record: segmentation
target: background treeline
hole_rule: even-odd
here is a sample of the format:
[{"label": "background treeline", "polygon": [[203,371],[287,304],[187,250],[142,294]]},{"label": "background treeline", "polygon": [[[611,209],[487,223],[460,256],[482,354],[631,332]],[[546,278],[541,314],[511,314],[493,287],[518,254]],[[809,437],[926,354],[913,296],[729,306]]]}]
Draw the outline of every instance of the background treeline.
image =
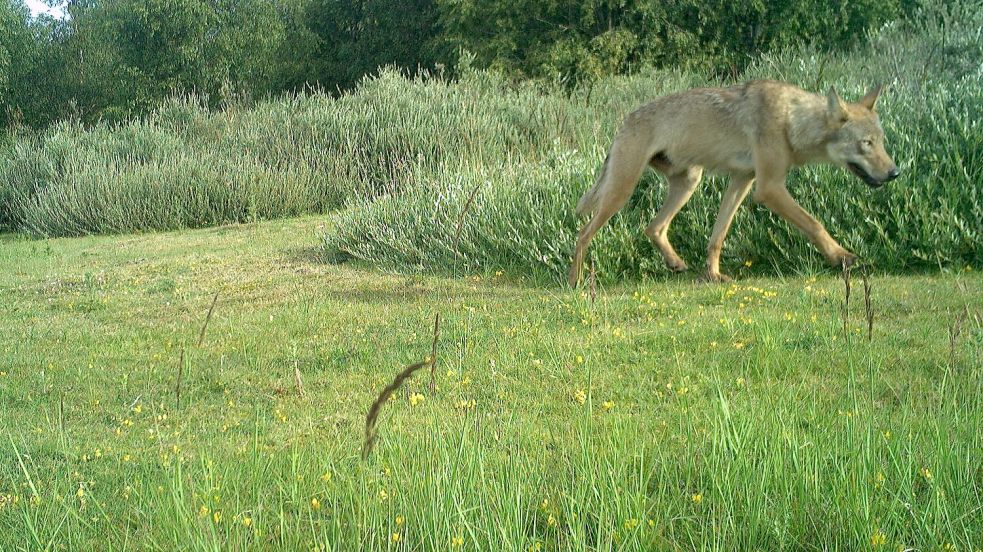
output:
[{"label": "background treeline", "polygon": [[718,75],[738,76],[759,53],[805,44],[821,51],[851,47],[864,38],[866,31],[893,20],[908,18],[918,11],[920,0],[755,0],[741,3],[727,0],[569,0],[348,0],[70,0],[63,4],[66,18],[31,17],[22,0],[0,0],[0,129],[45,127],[60,119],[121,121],[146,113],[162,101],[176,95],[195,94],[208,108],[313,88],[335,93],[349,89],[364,75],[390,64],[414,74],[422,69],[454,77],[470,66],[495,69],[513,79],[538,79],[562,82],[568,89],[610,74],[634,73],[646,67],[685,68]]},{"label": "background treeline", "polygon": [[[42,237],[165,230],[331,212],[322,252],[330,259],[352,259],[401,270],[510,271],[562,282],[578,226],[572,207],[590,185],[623,115],[652,97],[692,87],[732,83],[734,76],[707,68],[647,68],[634,74],[570,83],[546,79],[517,79],[507,72],[462,66],[453,79],[383,69],[340,96],[311,91],[259,101],[229,101],[216,110],[203,94],[166,99],[144,115],[124,122],[65,120],[36,132],[21,132],[0,146],[0,228]],[[983,12],[978,1],[934,2],[910,19],[893,21],[868,34],[857,46],[833,52],[808,44],[782,48],[752,59],[739,78],[776,78],[817,91],[833,86],[847,99],[857,100],[873,82],[891,83],[878,105],[890,150],[905,176],[874,192],[843,169],[821,165],[793,171],[788,180],[791,191],[846,246],[884,270],[983,264],[983,29]],[[661,261],[642,231],[665,197],[661,180],[649,172],[627,206],[593,242],[590,260],[602,280],[665,272]],[[725,271],[752,259],[754,270],[784,271],[823,262],[804,237],[764,208],[750,203],[738,212],[724,252]],[[671,231],[677,251],[694,266],[701,264],[724,184],[712,176],[675,220]]]}]

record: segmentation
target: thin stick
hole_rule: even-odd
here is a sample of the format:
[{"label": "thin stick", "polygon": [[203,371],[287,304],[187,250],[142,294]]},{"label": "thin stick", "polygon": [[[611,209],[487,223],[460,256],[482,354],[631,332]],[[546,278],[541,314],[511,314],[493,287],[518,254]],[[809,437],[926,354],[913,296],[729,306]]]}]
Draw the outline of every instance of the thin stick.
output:
[{"label": "thin stick", "polygon": [[183,346],[180,352],[177,378],[175,391],[176,395],[177,407],[180,408],[181,400],[181,387],[183,371],[184,360],[185,350]]},{"label": "thin stick", "polygon": [[367,459],[371,452],[378,435],[375,429],[376,423],[382,407],[394,392],[416,371],[430,364],[431,363],[427,361],[414,364],[408,366],[401,371],[390,384],[383,389],[371,406],[366,417],[364,445],[363,443],[362,456],[363,460]]},{"label": "thin stick", "polygon": [[590,270],[589,274],[590,278],[589,286],[590,294],[590,303],[593,308],[596,301],[597,292],[596,277],[596,272],[595,263],[592,261],[590,264]]},{"label": "thin stick", "polygon": [[459,256],[459,241],[463,225],[463,221],[465,216],[471,207],[478,191],[482,184],[480,183],[474,187],[461,213],[456,227],[454,245],[455,257]]},{"label": "thin stick", "polygon": [[295,359],[294,373],[296,386],[299,394],[302,398],[305,394],[304,386],[299,368],[298,361]]},{"label": "thin stick", "polygon": [[954,367],[957,341],[962,331],[962,326],[964,319],[964,313],[960,312],[948,329],[949,335],[949,362],[950,368]]},{"label": "thin stick", "polygon": [[434,393],[436,388],[435,375],[437,363],[437,347],[439,332],[440,315],[439,311],[435,316],[433,335],[432,350],[429,361],[430,365],[430,389],[431,393]]},{"label": "thin stick", "polygon": [[216,291],[213,300],[206,316],[206,318],[200,332],[197,344],[197,347],[201,347],[206,330],[213,313],[219,295],[219,291]]},{"label": "thin stick", "polygon": [[865,311],[867,322],[867,331],[868,342],[872,341],[872,333],[874,313],[873,314],[871,291],[871,284],[869,278],[868,270],[864,269],[861,273],[864,289],[864,295]]},{"label": "thin stick", "polygon": [[848,328],[849,306],[851,291],[851,282],[850,277],[851,267],[848,265],[846,259],[842,263],[842,276],[845,287],[845,301],[842,315],[844,338],[848,337]]}]

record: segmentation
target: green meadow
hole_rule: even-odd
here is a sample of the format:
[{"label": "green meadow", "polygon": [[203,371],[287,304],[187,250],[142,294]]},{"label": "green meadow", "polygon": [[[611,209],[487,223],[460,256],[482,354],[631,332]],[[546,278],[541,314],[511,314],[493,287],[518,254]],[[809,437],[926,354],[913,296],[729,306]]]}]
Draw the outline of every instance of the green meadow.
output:
[{"label": "green meadow", "polygon": [[[236,31],[239,2],[155,2],[183,19],[101,2],[72,2],[70,22],[34,22],[54,34],[27,35],[106,72],[61,71],[86,83],[115,82],[43,128],[28,129],[9,105],[0,140],[0,550],[204,550],[805,551],[980,552],[983,548],[983,120],[983,11],[977,1],[906,3],[910,17],[880,24],[840,48],[779,45],[742,60],[739,75],[687,62],[580,80],[522,77],[464,54],[450,72],[384,68],[335,96],[304,87],[289,95],[162,95],[172,67],[197,74],[195,48],[216,45],[242,55],[200,12]],[[888,85],[878,105],[889,151],[905,175],[875,192],[838,167],[806,167],[789,174],[790,192],[865,264],[848,278],[830,269],[798,231],[750,200],[737,214],[721,261],[733,284],[700,284],[697,272],[671,275],[642,231],[662,203],[664,185],[647,173],[629,204],[592,242],[587,286],[574,291],[563,285],[578,225],[573,206],[593,179],[622,117],[644,101],[687,88],[771,78],[856,101],[876,81]],[[693,267],[701,266],[724,182],[711,176],[669,230],[676,249]],[[557,44],[552,54],[601,70],[604,52],[631,46],[619,31]],[[175,28],[186,40],[115,61],[129,34]],[[0,47],[0,86],[38,96],[20,64],[27,54]],[[426,363],[380,405],[371,448],[365,446],[369,408],[402,371]],[[189,39],[183,24],[218,42]],[[0,26],[19,13],[0,5]],[[282,17],[334,18],[286,10]],[[508,54],[509,41],[485,43]]]},{"label": "green meadow", "polygon": [[[321,243],[336,230],[336,215],[153,234],[35,240],[15,235],[0,236],[0,549],[5,550],[941,550],[978,550],[983,540],[982,277],[968,266],[907,277],[872,273],[869,279],[873,326],[868,340],[863,283],[856,273],[844,323],[844,281],[831,270],[772,278],[741,265],[734,285],[705,285],[690,275],[629,281],[578,292],[544,285],[519,272],[499,271],[428,276],[388,273],[360,263],[326,264]],[[362,461],[365,414],[378,393],[403,367],[431,356],[435,315],[440,314],[435,370],[416,373],[382,408],[374,450]]]}]

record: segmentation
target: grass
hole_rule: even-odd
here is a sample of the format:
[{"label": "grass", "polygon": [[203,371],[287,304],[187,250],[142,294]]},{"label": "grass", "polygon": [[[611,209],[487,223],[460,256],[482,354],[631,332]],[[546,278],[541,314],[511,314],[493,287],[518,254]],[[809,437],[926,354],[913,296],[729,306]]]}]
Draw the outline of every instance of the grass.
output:
[{"label": "grass", "polygon": [[[874,274],[872,299],[876,314],[873,339],[867,342],[858,282],[844,334],[840,276],[826,271],[781,279],[741,276],[733,287],[696,284],[692,275],[601,286],[597,296],[541,287],[526,272],[482,272],[459,278],[381,273],[358,264],[330,265],[316,258],[322,236],[336,231],[332,220],[307,218],[148,235],[29,240],[15,235],[0,235],[0,514],[0,549],[379,550],[694,550],[978,550],[983,544],[983,458],[982,278],[972,269],[908,276]],[[434,314],[441,313],[436,392],[423,369],[383,407],[375,450],[361,462],[364,416],[379,391],[404,367],[430,355]],[[216,291],[220,296],[200,347],[197,339]],[[174,393],[183,348],[181,405]],[[304,394],[295,386],[295,369],[303,374]]]}]

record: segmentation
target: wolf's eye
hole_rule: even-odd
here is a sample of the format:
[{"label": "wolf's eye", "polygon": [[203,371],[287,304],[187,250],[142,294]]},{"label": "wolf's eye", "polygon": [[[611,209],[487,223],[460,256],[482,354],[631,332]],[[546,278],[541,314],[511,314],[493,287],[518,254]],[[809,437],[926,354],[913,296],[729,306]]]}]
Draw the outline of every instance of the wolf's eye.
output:
[{"label": "wolf's eye", "polygon": [[861,142],[861,146],[865,149],[869,149],[873,147],[873,140],[869,139],[863,139]]}]

